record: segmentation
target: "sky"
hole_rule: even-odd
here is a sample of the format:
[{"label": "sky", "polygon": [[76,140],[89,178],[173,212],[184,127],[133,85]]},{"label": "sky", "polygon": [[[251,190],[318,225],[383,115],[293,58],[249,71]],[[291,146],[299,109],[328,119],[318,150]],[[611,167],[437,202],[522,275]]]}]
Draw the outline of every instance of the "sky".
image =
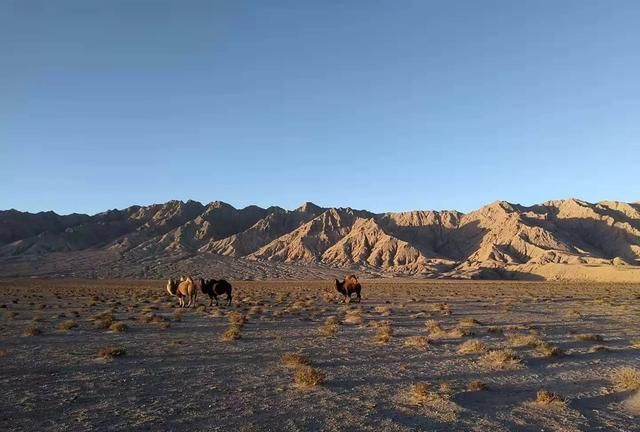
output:
[{"label": "sky", "polygon": [[424,209],[469,211],[499,199],[526,205],[574,196],[592,202],[603,200],[639,201],[640,125],[640,3],[636,0],[529,0],[525,1],[333,0],[208,1],[184,0],[0,0],[0,209],[94,213],[109,209],[175,200],[223,201],[240,208],[251,204],[294,208],[308,200],[324,206],[347,206],[379,212]]}]

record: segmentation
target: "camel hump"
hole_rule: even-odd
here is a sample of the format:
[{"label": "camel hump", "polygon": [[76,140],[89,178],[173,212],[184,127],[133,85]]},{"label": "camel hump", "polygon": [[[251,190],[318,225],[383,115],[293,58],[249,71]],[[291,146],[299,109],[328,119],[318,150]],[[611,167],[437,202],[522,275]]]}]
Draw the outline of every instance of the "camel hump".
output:
[{"label": "camel hump", "polygon": [[356,284],[358,283],[358,278],[354,275],[349,275],[345,277],[345,283]]}]

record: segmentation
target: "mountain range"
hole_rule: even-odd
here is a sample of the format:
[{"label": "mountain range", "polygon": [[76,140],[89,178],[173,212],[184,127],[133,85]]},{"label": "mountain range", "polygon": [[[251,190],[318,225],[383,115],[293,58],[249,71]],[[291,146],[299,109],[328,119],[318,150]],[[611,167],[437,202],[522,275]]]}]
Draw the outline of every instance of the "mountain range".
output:
[{"label": "mountain range", "polygon": [[53,212],[30,213],[13,210],[0,211],[0,277],[42,276],[162,278],[182,273],[219,275],[239,279],[332,277],[352,272],[371,277],[399,276],[424,278],[569,279],[631,281],[640,280],[640,204],[611,201],[592,203],[569,198],[527,207],[499,200],[467,214],[456,211],[418,211],[377,213],[349,208],[324,208],[308,202],[293,210],[252,206],[239,209],[218,200],[205,205],[196,201],[178,201],[107,211],[93,215],[78,214],[60,215]]}]

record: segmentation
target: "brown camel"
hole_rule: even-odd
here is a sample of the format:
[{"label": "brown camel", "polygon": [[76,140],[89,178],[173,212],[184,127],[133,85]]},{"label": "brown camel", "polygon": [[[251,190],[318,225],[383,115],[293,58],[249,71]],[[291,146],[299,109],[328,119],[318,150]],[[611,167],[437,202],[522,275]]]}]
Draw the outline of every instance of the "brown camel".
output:
[{"label": "brown camel", "polygon": [[344,296],[344,301],[347,302],[351,300],[351,295],[355,293],[358,304],[361,300],[361,286],[356,276],[354,275],[347,275],[341,283],[338,279],[335,279],[335,286],[337,291]]},{"label": "brown camel", "polygon": [[[166,288],[170,295],[178,297],[180,307],[190,307],[195,306],[197,295],[197,290],[194,282],[191,277],[187,276],[188,277],[181,277],[180,281],[168,279]],[[185,305],[185,299],[187,296],[189,300],[186,306]]]}]

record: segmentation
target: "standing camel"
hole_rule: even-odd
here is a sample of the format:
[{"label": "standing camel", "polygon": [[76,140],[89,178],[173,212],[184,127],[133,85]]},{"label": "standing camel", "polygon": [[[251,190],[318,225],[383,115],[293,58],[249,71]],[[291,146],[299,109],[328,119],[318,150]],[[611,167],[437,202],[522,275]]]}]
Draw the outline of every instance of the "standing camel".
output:
[{"label": "standing camel", "polygon": [[[166,288],[169,294],[173,296],[177,296],[179,300],[179,307],[189,307],[195,306],[197,295],[197,290],[193,280],[190,276],[185,277],[181,277],[180,281],[169,279],[167,282]],[[185,298],[189,299],[188,303],[185,305]]]},{"label": "standing camel", "polygon": [[335,279],[335,286],[337,291],[344,296],[344,302],[350,302],[351,298],[351,295],[355,293],[358,304],[361,300],[361,286],[356,276],[354,275],[350,275],[345,277],[341,283],[338,279]]}]

